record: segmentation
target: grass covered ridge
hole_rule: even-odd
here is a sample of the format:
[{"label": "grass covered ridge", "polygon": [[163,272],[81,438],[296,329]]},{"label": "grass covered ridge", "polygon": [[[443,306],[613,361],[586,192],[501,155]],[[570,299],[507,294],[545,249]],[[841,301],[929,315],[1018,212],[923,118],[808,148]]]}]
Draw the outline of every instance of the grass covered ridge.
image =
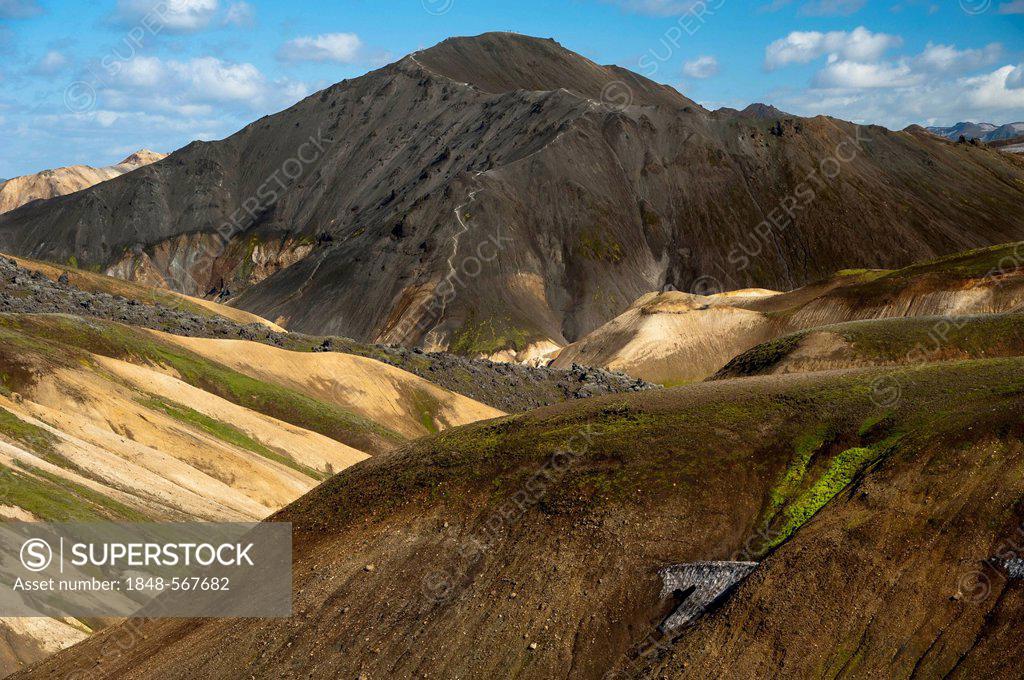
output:
[{"label": "grass covered ridge", "polygon": [[371,454],[390,449],[404,441],[401,435],[362,416],[336,405],[314,399],[295,390],[255,379],[175,345],[164,343],[146,332],[116,323],[61,315],[0,315],[0,367],[5,358],[17,357],[22,361],[32,360],[45,365],[71,367],[90,361],[90,353],[133,362],[170,368],[185,382],[239,405],[331,438]]},{"label": "grass covered ridge", "polygon": [[160,411],[180,422],[193,427],[229,444],[252,452],[293,469],[307,476],[321,481],[329,476],[328,475],[295,461],[291,457],[270,448],[229,424],[206,415],[187,406],[152,395],[147,398],[140,400],[140,404],[152,410]]}]

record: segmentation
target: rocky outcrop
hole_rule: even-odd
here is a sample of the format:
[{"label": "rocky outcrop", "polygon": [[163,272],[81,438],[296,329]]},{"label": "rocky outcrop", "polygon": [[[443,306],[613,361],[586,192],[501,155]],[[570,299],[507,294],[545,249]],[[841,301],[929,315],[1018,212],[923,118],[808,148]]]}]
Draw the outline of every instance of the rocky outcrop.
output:
[{"label": "rocky outcrop", "polygon": [[718,562],[701,562],[677,565],[665,568],[659,574],[663,581],[662,598],[673,597],[680,603],[659,627],[662,633],[670,633],[693,622],[710,608],[724,599],[733,588],[750,574],[757,566],[757,562],[735,561]]}]

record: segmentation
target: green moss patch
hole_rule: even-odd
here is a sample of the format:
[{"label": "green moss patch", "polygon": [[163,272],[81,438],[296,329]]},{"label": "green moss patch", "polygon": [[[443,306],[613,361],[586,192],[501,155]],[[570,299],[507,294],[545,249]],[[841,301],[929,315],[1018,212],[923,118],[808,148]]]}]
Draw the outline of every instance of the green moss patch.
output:
[{"label": "green moss patch", "polygon": [[872,447],[854,447],[846,449],[837,454],[830,460],[822,473],[794,499],[788,503],[773,522],[774,527],[770,534],[771,538],[765,547],[765,552],[781,544],[791,536],[831,500],[850,485],[854,478],[882,456],[892,447],[894,440],[888,440]]},{"label": "green moss patch", "polygon": [[250,451],[268,459],[291,468],[305,475],[318,480],[326,479],[327,475],[307,466],[303,465],[255,440],[240,430],[222,421],[210,417],[189,407],[154,396],[139,401],[146,408],[162,412],[178,421],[196,428],[220,440],[237,447]]},{"label": "green moss patch", "polygon": [[102,521],[106,520],[137,521],[147,521],[145,515],[122,503],[82,485],[49,473],[30,465],[19,464],[17,468],[0,465],[0,503],[24,509],[44,521]]},{"label": "green moss patch", "polygon": [[491,318],[478,320],[475,313],[471,313],[459,330],[455,333],[450,342],[449,351],[455,354],[471,357],[482,355],[490,355],[508,349],[520,351],[526,348],[533,336],[531,332],[515,326],[510,320]]},{"label": "green moss patch", "polygon": [[[26,350],[52,363],[67,365],[72,359],[89,362],[88,352],[119,359],[168,367],[174,370],[183,381],[239,405],[331,438],[368,453],[375,453],[392,448],[405,440],[401,435],[360,415],[335,405],[317,400],[297,391],[253,378],[173,344],[161,342],[147,333],[119,324],[59,315],[7,315],[0,317],[0,326],[6,325],[6,335],[15,337],[27,345]],[[75,347],[85,351],[73,358]]]},{"label": "green moss patch", "polygon": [[768,372],[792,353],[807,335],[809,331],[801,331],[758,345],[734,358],[715,374],[714,379],[754,375]]},{"label": "green moss patch", "polygon": [[586,259],[613,264],[617,263],[624,258],[624,249],[622,245],[608,234],[603,228],[586,229],[579,235],[578,252]]}]

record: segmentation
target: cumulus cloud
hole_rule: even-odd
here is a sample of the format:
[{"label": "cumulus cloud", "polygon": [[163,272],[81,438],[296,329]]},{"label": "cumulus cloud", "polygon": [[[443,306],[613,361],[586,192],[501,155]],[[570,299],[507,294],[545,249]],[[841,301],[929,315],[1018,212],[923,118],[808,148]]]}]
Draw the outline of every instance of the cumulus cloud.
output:
[{"label": "cumulus cloud", "polygon": [[117,0],[116,8],[111,18],[115,23],[123,25],[132,25],[144,22],[155,29],[172,33],[190,33],[204,29],[210,25],[218,9],[218,0]]},{"label": "cumulus cloud", "polygon": [[801,14],[809,16],[848,16],[855,13],[864,7],[866,0],[813,0],[803,5],[800,10]]},{"label": "cumulus cloud", "polygon": [[350,63],[355,60],[362,46],[362,40],[355,33],[332,33],[313,36],[304,36],[289,41],[280,47],[277,54],[278,60],[294,62],[303,61]]},{"label": "cumulus cloud", "polygon": [[0,0],[0,19],[24,19],[32,17],[42,13],[42,9],[37,0]]},{"label": "cumulus cloud", "polygon": [[826,113],[857,122],[882,124],[893,129],[900,129],[911,123],[927,125],[946,125],[963,120],[1000,124],[1024,120],[1024,65],[1007,65],[989,72],[971,76],[951,77],[942,73],[919,74],[912,84],[895,84],[889,87],[866,87],[857,89],[813,88],[781,98],[780,105],[787,110],[803,115]]},{"label": "cumulus cloud", "polygon": [[248,2],[240,1],[229,6],[224,18],[224,24],[229,25],[249,28],[255,25],[255,10]]},{"label": "cumulus cloud", "polygon": [[974,70],[993,63],[998,60],[1002,52],[1002,46],[997,43],[992,43],[980,49],[973,49],[959,50],[950,45],[936,44],[929,42],[924,50],[915,60],[915,64],[918,68],[944,72],[964,72]]},{"label": "cumulus cloud", "polygon": [[1007,75],[1006,82],[1006,87],[1010,89],[1019,89],[1024,88],[1024,67],[1017,66]]},{"label": "cumulus cloud", "polygon": [[684,74],[694,78],[702,79],[710,77],[718,74],[720,69],[717,59],[713,56],[701,56],[693,60],[686,62],[683,67]]},{"label": "cumulus cloud", "polygon": [[877,60],[887,51],[900,45],[902,41],[899,36],[881,33],[873,33],[861,25],[850,32],[843,31],[823,32],[805,32],[795,31],[780,39],[773,42],[766,48],[765,67],[770,71],[789,64],[798,63],[808,63],[828,53],[847,61],[869,62]]},{"label": "cumulus cloud", "polygon": [[68,60],[62,53],[56,50],[50,50],[33,66],[32,73],[48,77],[58,74],[68,66]]},{"label": "cumulus cloud", "polygon": [[921,77],[913,72],[908,64],[866,63],[850,61],[832,60],[827,66],[816,74],[813,86],[821,88],[851,88],[855,89],[905,87],[921,82]]},{"label": "cumulus cloud", "polygon": [[1024,109],[1024,67],[1020,65],[1006,65],[991,73],[966,79],[964,83],[968,88],[971,103],[976,106],[994,109]]},{"label": "cumulus cloud", "polygon": [[270,80],[253,64],[226,62],[211,56],[198,57],[186,61],[164,60],[157,57],[140,56],[124,62],[111,79],[103,93],[104,101],[109,108],[175,110],[190,116],[207,110],[204,105],[230,103],[237,104],[247,109],[259,109],[274,105],[291,103],[308,93],[308,88],[302,83],[289,80]]}]

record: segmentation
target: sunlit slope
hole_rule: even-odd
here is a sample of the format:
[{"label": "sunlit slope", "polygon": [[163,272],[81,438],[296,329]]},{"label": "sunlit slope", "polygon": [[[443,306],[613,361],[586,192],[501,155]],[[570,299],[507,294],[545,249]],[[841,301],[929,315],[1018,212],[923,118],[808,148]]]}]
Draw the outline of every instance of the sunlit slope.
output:
[{"label": "sunlit slope", "polygon": [[[150,517],[161,518],[260,519],[337,471],[367,457],[366,453],[329,436],[334,431],[350,431],[349,413],[307,398],[320,419],[321,433],[268,412],[253,398],[231,400],[232,378],[245,378],[197,358],[165,352],[173,346],[152,342],[143,332],[116,324],[62,316],[0,315],[0,366],[2,370],[0,457],[7,473],[8,505],[19,509],[11,513],[43,520]],[[195,373],[176,373],[176,368],[191,368]]]},{"label": "sunlit slope", "polygon": [[730,360],[714,377],[718,379],[766,374],[778,374],[876,366],[909,365],[918,363],[983,358],[1024,356],[1024,315],[1017,313],[943,317],[933,316],[865,320],[822,326],[792,333],[756,346]]},{"label": "sunlit slope", "polygon": [[[30,521],[160,520],[251,521],[262,519],[341,470],[413,438],[457,424],[498,416],[503,413],[435,386],[411,374],[373,360],[341,354],[291,352],[248,341],[189,340],[106,321],[62,315],[0,314],[0,519]],[[0,620],[0,673],[13,671],[88,636],[96,624],[70,619]]]},{"label": "sunlit slope", "polygon": [[178,344],[203,357],[261,381],[280,385],[313,398],[342,406],[408,438],[414,438],[452,427],[502,415],[501,411],[441,388],[407,372],[372,359],[343,353],[313,353],[295,352],[239,340],[213,340],[160,334],[162,341]]},{"label": "sunlit slope", "polygon": [[735,356],[767,341],[815,327],[860,320],[992,314],[1020,310],[1024,304],[1024,242],[963,253],[897,270],[851,270],[839,272],[829,279],[786,293],[772,294],[767,291],[743,291],[705,296],[672,291],[645,295],[623,314],[561,351],[553,365],[560,368],[575,363],[610,367],[646,379],[667,384],[691,382],[709,377]]}]

